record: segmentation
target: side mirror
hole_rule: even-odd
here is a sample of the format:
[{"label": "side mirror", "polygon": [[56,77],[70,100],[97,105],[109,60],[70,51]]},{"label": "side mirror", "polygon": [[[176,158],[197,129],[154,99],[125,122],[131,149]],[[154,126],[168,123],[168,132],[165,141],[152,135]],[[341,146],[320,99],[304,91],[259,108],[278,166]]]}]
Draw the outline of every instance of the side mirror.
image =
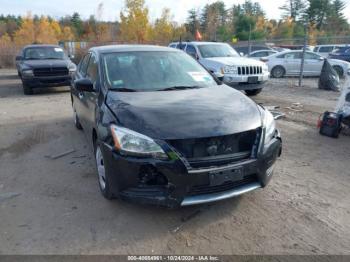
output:
[{"label": "side mirror", "polygon": [[18,61],[22,60],[22,56],[17,56],[16,55],[15,60]]},{"label": "side mirror", "polygon": [[[244,54],[243,52],[238,53],[241,55],[239,56],[242,56],[243,58]],[[248,54],[247,53],[247,55],[248,55]]]},{"label": "side mirror", "polygon": [[74,59],[74,55],[73,54],[69,54],[68,56],[70,59]]},{"label": "side mirror", "polygon": [[94,92],[94,89],[93,84],[91,80],[87,78],[82,78],[84,79],[75,80],[74,83],[75,86],[78,91],[85,92]]}]

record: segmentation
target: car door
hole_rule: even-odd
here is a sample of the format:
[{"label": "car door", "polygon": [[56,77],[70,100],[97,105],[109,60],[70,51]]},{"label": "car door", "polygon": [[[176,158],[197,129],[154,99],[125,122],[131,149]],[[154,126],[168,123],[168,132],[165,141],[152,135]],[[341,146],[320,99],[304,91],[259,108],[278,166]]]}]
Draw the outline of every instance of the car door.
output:
[{"label": "car door", "polygon": [[82,59],[78,66],[76,73],[72,82],[72,90],[71,88],[73,103],[73,107],[77,114],[82,125],[84,124],[81,121],[82,119],[83,109],[82,105],[83,93],[77,90],[75,86],[74,80],[77,80],[82,79],[86,77],[88,62],[89,64],[90,55],[92,54],[88,53]]},{"label": "car door", "polygon": [[92,130],[92,129],[95,124],[95,110],[97,105],[97,101],[99,92],[99,86],[100,88],[99,81],[100,77],[98,65],[98,60],[95,54],[91,53],[89,61],[87,68],[85,78],[90,79],[93,85],[94,92],[88,92],[84,91],[80,96],[81,110],[80,120],[82,125],[85,130],[88,130],[87,135],[92,134],[88,132]]},{"label": "car door", "polygon": [[301,52],[289,52],[284,55],[284,66],[288,75],[296,75],[300,73],[301,59]]},{"label": "car door", "polygon": [[322,67],[324,62],[324,58],[321,56],[314,53],[306,52],[305,55],[304,71],[304,75],[311,76],[319,76],[321,72]]}]

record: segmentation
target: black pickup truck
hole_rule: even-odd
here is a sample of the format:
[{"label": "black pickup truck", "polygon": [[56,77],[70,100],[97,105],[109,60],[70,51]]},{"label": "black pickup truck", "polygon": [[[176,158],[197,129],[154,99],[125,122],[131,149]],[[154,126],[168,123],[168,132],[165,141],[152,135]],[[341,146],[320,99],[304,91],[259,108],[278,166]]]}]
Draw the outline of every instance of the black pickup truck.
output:
[{"label": "black pickup truck", "polygon": [[76,70],[76,66],[65,53],[61,47],[56,45],[28,45],[21,50],[20,55],[16,57],[16,65],[18,72],[18,74],[22,81],[24,94],[29,95],[33,93],[33,88],[42,87],[49,87],[70,85],[72,75]]}]

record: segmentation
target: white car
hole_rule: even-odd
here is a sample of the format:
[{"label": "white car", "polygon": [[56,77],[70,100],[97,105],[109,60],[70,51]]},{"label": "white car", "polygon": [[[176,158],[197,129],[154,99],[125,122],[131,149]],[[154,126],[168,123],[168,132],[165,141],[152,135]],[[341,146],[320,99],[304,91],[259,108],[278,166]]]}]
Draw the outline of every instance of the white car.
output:
[{"label": "white car", "polygon": [[[286,76],[296,76],[300,74],[301,66],[302,50],[297,50],[295,51],[287,51],[275,54],[270,56],[265,59],[272,77],[276,78],[280,78]],[[305,58],[303,76],[320,76],[321,72],[324,62],[325,58],[314,52],[306,51]],[[340,77],[344,75],[344,73],[349,71],[350,67],[350,63],[341,60],[333,59],[327,59],[332,66],[337,72]]]},{"label": "white car", "polygon": [[347,45],[343,45],[339,44],[341,45],[318,45],[312,50],[316,53],[317,53],[322,56],[326,58],[330,55],[328,54],[331,53],[338,49],[342,47],[344,47]]},{"label": "white car", "polygon": [[209,71],[214,74],[226,84],[239,90],[244,90],[246,94],[252,96],[260,93],[264,86],[263,84],[269,79],[269,72],[266,64],[260,61],[240,56],[229,44],[216,42],[197,42],[184,42],[180,43],[178,42],[170,43],[169,47],[175,48],[183,50],[194,58]]},{"label": "white car", "polygon": [[261,59],[277,53],[278,53],[277,51],[273,50],[260,50],[252,52],[248,55],[246,55],[246,57],[257,60],[261,60]]}]

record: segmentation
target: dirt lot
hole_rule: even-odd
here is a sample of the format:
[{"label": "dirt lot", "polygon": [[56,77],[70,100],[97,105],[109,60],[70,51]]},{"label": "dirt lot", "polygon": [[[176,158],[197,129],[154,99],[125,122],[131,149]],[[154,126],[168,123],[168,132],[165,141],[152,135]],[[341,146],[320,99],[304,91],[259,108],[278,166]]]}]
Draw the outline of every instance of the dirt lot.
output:
[{"label": "dirt lot", "polygon": [[[272,80],[267,88],[255,99],[268,105],[279,105],[287,114],[286,118],[278,122],[284,141],[284,150],[271,183],[267,188],[222,202],[209,205],[170,210],[131,204],[117,200],[110,202],[101,197],[99,192],[94,164],[83,133],[74,128],[68,88],[59,88],[41,91],[32,96],[23,96],[20,82],[14,71],[1,70],[0,78],[0,254],[161,254],[165,253],[192,254],[350,254],[350,163],[350,137],[342,135],[338,140],[320,136],[315,126],[319,114],[325,110],[334,108],[338,93],[316,90],[316,79],[307,79],[303,88],[295,87],[296,79]],[[74,153],[54,160],[47,157],[72,149],[76,149]],[[295,101],[304,105],[302,112],[286,109]]]}]

